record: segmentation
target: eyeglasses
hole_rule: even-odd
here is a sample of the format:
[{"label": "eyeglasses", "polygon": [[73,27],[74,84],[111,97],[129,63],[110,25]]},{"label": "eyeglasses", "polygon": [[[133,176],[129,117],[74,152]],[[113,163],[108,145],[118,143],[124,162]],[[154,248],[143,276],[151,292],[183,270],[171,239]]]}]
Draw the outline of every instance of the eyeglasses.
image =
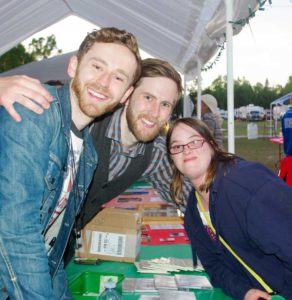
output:
[{"label": "eyeglasses", "polygon": [[186,144],[182,145],[176,145],[169,148],[169,150],[170,154],[175,155],[173,154],[178,154],[183,152],[185,147],[188,147],[188,149],[197,149],[201,148],[206,141],[202,139],[198,140],[194,140]]}]

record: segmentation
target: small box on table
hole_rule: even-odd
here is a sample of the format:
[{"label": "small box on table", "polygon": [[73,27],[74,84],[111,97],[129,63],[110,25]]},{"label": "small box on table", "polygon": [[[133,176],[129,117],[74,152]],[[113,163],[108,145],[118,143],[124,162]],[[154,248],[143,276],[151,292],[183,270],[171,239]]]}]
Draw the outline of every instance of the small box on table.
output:
[{"label": "small box on table", "polygon": [[106,260],[130,262],[134,262],[140,250],[140,238],[141,234],[140,230],[141,222],[140,213],[135,210],[130,210],[109,208],[105,208],[94,217],[81,231],[81,238],[77,241],[83,246],[76,251],[76,256],[81,257],[93,257]]}]

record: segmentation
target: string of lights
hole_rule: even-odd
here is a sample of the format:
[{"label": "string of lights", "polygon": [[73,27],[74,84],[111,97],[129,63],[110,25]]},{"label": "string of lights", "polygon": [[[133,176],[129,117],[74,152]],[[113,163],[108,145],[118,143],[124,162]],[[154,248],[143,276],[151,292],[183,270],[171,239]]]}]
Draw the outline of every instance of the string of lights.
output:
[{"label": "string of lights", "polygon": [[[228,21],[234,25],[234,27],[235,27],[239,25],[243,27],[244,26],[247,24],[249,24],[250,19],[254,17],[255,17],[256,11],[258,10],[262,11],[265,10],[264,5],[267,3],[265,2],[269,2],[270,6],[272,4],[272,0],[257,0],[259,5],[258,9],[256,10],[252,10],[250,6],[248,6],[249,15],[245,18],[242,18],[238,20],[234,21]],[[224,41],[218,45],[218,52],[216,56],[212,62],[207,63],[207,65],[203,66],[201,69],[202,72],[208,71],[208,70],[212,69],[215,64],[219,61],[224,49],[225,49],[226,37],[226,35],[224,35]]]}]

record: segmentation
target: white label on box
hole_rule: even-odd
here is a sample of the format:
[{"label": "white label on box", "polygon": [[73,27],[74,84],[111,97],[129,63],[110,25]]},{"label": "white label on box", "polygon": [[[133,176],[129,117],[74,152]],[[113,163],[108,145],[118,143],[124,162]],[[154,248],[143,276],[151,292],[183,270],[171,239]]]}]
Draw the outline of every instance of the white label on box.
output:
[{"label": "white label on box", "polygon": [[92,234],[90,253],[94,254],[107,255],[122,257],[124,257],[125,254],[126,236],[125,234],[114,233],[102,232],[93,231]]}]

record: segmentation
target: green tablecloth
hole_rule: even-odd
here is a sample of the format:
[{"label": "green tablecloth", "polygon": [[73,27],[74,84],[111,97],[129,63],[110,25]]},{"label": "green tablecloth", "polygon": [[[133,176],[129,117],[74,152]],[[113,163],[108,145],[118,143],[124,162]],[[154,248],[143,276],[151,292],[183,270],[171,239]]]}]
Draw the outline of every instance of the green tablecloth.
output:
[{"label": "green tablecloth", "polygon": [[[109,261],[104,261],[99,265],[77,265],[73,261],[67,266],[66,270],[68,277],[69,283],[77,277],[83,272],[87,271],[105,273],[116,273],[123,274],[127,277],[134,277],[138,278],[152,277],[154,274],[147,274],[137,273],[134,264],[130,263],[115,262]],[[175,244],[177,245],[157,246],[141,246],[140,254],[137,260],[146,259],[150,259],[164,257],[191,258],[191,250],[190,245]],[[195,293],[197,300],[231,300],[231,298],[227,296],[219,289],[214,289],[210,290],[196,290]],[[134,295],[123,295],[123,299],[138,299],[139,295]],[[188,272],[184,274],[196,274],[193,272]],[[199,273],[200,275],[203,273]]]}]

